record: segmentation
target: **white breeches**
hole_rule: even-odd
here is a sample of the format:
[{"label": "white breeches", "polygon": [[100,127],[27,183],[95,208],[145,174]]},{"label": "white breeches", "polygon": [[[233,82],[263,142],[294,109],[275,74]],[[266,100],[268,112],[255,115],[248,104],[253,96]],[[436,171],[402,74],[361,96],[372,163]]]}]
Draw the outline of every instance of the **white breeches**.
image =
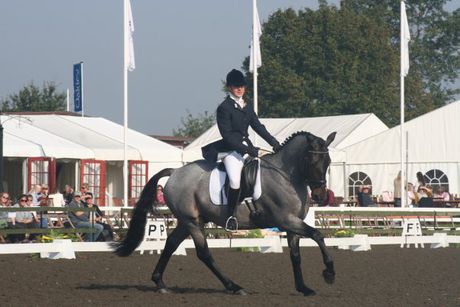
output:
[{"label": "white breeches", "polygon": [[229,184],[232,189],[240,189],[241,172],[244,165],[244,158],[240,154],[235,151],[233,151],[222,159],[225,166],[227,173],[229,177]]}]

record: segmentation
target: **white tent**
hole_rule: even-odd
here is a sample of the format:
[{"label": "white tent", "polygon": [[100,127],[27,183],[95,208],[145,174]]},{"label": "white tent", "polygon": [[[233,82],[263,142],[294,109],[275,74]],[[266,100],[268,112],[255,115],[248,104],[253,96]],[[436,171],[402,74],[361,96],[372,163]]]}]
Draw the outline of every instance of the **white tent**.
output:
[{"label": "white tent", "polygon": [[[459,194],[460,184],[460,127],[460,100],[440,108],[407,122],[405,126],[408,142],[408,156],[407,177],[409,182],[416,183],[416,173],[420,171],[427,176],[432,185],[437,185],[441,183],[448,186],[451,193]],[[386,131],[355,144],[343,148],[347,155],[346,170],[347,178],[354,173],[360,172],[361,179],[367,176],[371,181],[373,186],[373,194],[379,194],[383,191],[393,191],[393,181],[400,168],[400,127],[397,126]]]},{"label": "white tent", "polygon": [[49,157],[58,158],[85,159],[94,158],[94,152],[90,149],[54,134],[39,128],[32,125],[30,121],[20,117],[0,116],[0,120],[4,129],[4,142],[3,157]]},{"label": "white tent", "polygon": [[[4,125],[4,156],[9,158],[4,178],[16,178],[8,185],[13,186],[13,181],[17,183],[19,174],[22,173],[22,182],[20,190],[25,191],[33,180],[27,181],[30,176],[27,171],[26,158],[51,158],[57,166],[57,186],[62,189],[64,183],[70,183],[78,187],[81,173],[80,168],[82,164],[80,160],[94,160],[105,161],[105,179],[100,182],[105,182],[108,201],[113,197],[121,197],[123,193],[123,174],[122,169],[124,157],[123,126],[117,124],[102,118],[97,118],[51,114],[23,114],[19,116],[2,116],[1,121]],[[143,183],[139,174],[145,174],[148,178],[163,168],[182,166],[182,151],[173,146],[128,128],[127,135],[127,160],[137,163],[135,176],[133,182],[139,190]],[[101,180],[98,176],[93,174],[94,178],[89,180]],[[149,168],[140,166],[147,164]],[[19,192],[16,187],[15,193]]]}]

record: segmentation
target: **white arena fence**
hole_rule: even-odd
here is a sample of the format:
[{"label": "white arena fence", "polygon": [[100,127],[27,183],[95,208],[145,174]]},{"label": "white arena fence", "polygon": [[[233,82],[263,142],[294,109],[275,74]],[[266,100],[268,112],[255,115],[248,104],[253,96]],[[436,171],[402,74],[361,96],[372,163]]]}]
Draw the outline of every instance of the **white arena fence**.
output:
[{"label": "white arena fence", "polygon": [[[448,235],[444,232],[436,232],[432,235],[417,235],[385,236],[375,237],[361,234],[342,238],[325,238],[326,246],[355,251],[363,251],[370,250],[372,245],[402,245],[414,244],[414,246],[430,244],[432,248],[447,247],[451,244],[460,244],[460,236]],[[450,217],[455,223],[460,215],[460,208],[377,208],[342,207],[311,207],[306,219],[307,224],[314,225],[316,216],[322,214],[340,215],[349,217],[370,215],[375,216],[417,216]],[[0,244],[0,254],[27,254],[40,253],[41,257],[56,259],[61,258],[75,258],[75,252],[112,252],[109,243],[103,242],[72,242],[68,240],[55,240],[55,242],[45,243]],[[208,248],[240,248],[253,247],[260,248],[260,252],[282,252],[284,247],[288,246],[287,239],[275,235],[261,238],[208,239]],[[160,251],[164,248],[165,240],[160,239],[149,241],[143,241],[136,251]],[[180,255],[186,255],[186,249],[195,249],[192,239],[187,239],[180,246],[175,254]],[[316,247],[317,245],[313,240],[302,238],[300,242],[300,247]]]}]

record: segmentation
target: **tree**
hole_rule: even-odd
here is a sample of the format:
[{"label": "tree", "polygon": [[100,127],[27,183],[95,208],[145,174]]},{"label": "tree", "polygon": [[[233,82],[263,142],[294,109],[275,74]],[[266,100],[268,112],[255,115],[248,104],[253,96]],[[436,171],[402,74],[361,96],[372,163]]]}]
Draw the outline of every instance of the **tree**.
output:
[{"label": "tree", "polygon": [[176,130],[173,130],[173,135],[176,136],[188,137],[195,138],[199,136],[212,126],[215,122],[215,114],[208,114],[207,110],[203,114],[199,113],[197,117],[194,117],[187,109],[187,114],[185,118],[183,116],[181,119],[182,127],[180,127]]},{"label": "tree", "polygon": [[42,89],[38,88],[32,82],[23,88],[16,94],[9,95],[8,98],[2,100],[2,112],[29,112],[52,111],[66,111],[66,96],[65,92],[58,92],[56,84],[53,82],[45,82]]},{"label": "tree", "polygon": [[[279,10],[270,16],[264,27],[261,39],[263,64],[259,71],[259,97],[260,115],[267,117],[321,116],[360,113],[374,113],[390,126],[399,124],[399,5],[397,9],[398,29],[395,33],[394,26],[385,16],[396,13],[388,6],[383,6],[371,12],[360,8],[375,2],[375,7],[381,1],[352,0],[344,1],[340,9],[326,4],[322,1],[318,10],[303,9],[297,12],[291,9]],[[417,48],[410,44],[411,56],[411,66],[409,75],[406,79],[406,92],[407,118],[412,118],[433,109],[447,101],[453,96],[453,91],[441,87],[441,81],[456,79],[458,72],[454,57],[449,61],[451,70],[445,70],[447,63],[435,73],[432,68],[432,77],[427,77],[427,73],[419,67]],[[242,64],[248,78],[248,97],[252,96],[252,74],[248,73],[248,57]],[[453,38],[459,34],[450,33],[449,39],[443,40],[453,48],[459,42]],[[378,12],[383,16],[376,19],[373,14]],[[416,24],[408,14],[411,24]],[[448,24],[458,24],[451,19]]]}]

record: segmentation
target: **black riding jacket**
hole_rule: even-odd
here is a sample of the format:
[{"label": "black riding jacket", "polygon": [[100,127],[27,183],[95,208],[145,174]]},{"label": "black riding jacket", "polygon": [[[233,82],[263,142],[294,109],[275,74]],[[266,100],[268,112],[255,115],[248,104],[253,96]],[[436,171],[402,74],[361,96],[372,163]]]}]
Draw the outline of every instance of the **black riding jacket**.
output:
[{"label": "black riding jacket", "polygon": [[[249,126],[273,147],[277,142],[275,138],[271,135],[260,121],[254,111],[253,104],[247,103],[245,107],[241,108],[229,95],[227,98],[221,103],[217,109],[217,124],[224,143],[220,150],[223,151],[236,151],[243,155],[247,152],[248,146],[252,146],[252,144],[249,140],[248,135],[248,128]],[[249,145],[247,146],[243,144],[244,140]]]}]

